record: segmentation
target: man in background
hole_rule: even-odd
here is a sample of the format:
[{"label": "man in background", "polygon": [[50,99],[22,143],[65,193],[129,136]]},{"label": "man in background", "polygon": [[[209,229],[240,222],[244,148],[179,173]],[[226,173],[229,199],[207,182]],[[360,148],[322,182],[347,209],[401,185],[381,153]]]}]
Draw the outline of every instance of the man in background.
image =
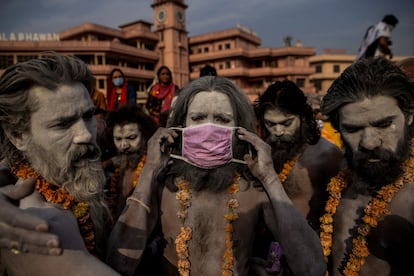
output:
[{"label": "man in background", "polygon": [[389,57],[387,58],[392,59],[393,55],[391,48],[392,43],[391,38],[391,34],[394,29],[398,23],[398,19],[393,15],[385,15],[383,19],[378,23],[374,26],[369,27],[366,32],[358,53],[357,59],[369,58],[373,57],[382,56]]}]

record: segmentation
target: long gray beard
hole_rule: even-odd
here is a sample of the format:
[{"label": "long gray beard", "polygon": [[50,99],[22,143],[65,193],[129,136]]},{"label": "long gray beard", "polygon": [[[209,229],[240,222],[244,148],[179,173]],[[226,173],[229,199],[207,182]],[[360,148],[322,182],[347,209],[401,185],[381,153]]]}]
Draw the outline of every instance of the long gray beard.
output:
[{"label": "long gray beard", "polygon": [[50,159],[50,156],[45,156],[45,152],[37,144],[33,144],[28,154],[31,165],[35,170],[41,174],[44,179],[51,183],[62,188],[74,197],[76,201],[88,203],[90,208],[90,215],[95,228],[95,233],[98,241],[102,239],[104,235],[103,231],[106,227],[107,220],[110,218],[108,209],[103,196],[103,189],[105,181],[105,177],[103,169],[100,162],[100,153],[99,148],[93,145],[87,146],[80,146],[75,150],[70,150],[65,161],[63,168],[59,168],[55,165],[58,163]]}]

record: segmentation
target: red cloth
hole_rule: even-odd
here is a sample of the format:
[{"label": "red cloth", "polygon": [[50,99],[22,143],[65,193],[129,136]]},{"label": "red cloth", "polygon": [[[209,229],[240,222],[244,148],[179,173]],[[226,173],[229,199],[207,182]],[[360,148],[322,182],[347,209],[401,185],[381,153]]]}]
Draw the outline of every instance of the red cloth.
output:
[{"label": "red cloth", "polygon": [[163,99],[162,106],[160,111],[161,113],[170,109],[172,100],[175,94],[175,84],[173,83],[168,84],[170,85],[163,85],[159,83],[158,83],[153,86],[150,94],[158,99]]},{"label": "red cloth", "polygon": [[119,99],[117,107],[115,107],[116,101],[116,99],[118,95],[116,92],[117,91],[117,87],[112,86],[111,90],[110,88],[109,103],[109,111],[114,111],[112,110],[117,109],[122,105],[126,103],[127,103],[127,85],[125,82],[122,87],[121,96],[120,101]]}]

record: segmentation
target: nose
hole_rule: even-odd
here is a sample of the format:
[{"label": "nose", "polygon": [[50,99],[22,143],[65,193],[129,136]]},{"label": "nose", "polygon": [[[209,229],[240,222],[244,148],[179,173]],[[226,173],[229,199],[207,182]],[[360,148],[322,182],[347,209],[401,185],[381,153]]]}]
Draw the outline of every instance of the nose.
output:
[{"label": "nose", "polygon": [[274,125],[271,129],[271,133],[275,135],[276,137],[280,137],[284,135],[284,127],[281,125],[278,124]]},{"label": "nose", "polygon": [[73,141],[76,144],[87,144],[92,142],[93,135],[92,131],[88,126],[83,120],[79,120],[78,122],[73,125],[74,136]]},{"label": "nose", "polygon": [[121,150],[124,150],[122,151],[129,149],[130,146],[129,143],[123,140],[121,142]]},{"label": "nose", "polygon": [[359,146],[361,150],[362,149],[368,150],[370,151],[380,147],[382,142],[378,134],[374,129],[368,128],[369,129],[364,129],[361,135],[361,138]]}]

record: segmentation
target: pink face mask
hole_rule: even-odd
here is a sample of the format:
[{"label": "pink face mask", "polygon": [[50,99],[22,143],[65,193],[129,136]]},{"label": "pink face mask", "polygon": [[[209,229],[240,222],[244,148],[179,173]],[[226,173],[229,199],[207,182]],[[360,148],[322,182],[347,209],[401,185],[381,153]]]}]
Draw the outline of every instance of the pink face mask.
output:
[{"label": "pink face mask", "polygon": [[230,162],[236,162],[246,164],[243,160],[233,159],[232,143],[233,131],[239,127],[227,127],[215,124],[208,123],[204,124],[185,128],[171,128],[173,129],[182,130],[182,156],[171,154],[171,157],[183,160],[188,163],[198,167],[207,169],[221,166]]}]

